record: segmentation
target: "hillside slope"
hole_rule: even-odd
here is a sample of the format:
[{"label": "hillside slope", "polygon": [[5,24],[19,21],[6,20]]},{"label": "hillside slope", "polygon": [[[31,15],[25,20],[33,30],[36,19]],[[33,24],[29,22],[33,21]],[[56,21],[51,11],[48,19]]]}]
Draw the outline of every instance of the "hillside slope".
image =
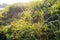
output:
[{"label": "hillside slope", "polygon": [[[27,4],[21,4],[19,3],[11,5],[7,7],[1,12],[0,13],[1,13],[0,16],[0,39],[2,40],[4,37],[4,40],[6,39],[7,40],[60,40],[60,1],[58,0],[45,0],[41,2],[39,1],[34,1]],[[2,36],[3,34],[3,38]]]}]

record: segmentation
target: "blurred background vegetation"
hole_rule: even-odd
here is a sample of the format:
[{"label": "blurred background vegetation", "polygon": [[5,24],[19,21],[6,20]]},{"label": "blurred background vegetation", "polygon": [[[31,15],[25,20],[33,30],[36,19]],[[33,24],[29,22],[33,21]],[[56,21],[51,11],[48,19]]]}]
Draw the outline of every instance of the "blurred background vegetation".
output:
[{"label": "blurred background vegetation", "polygon": [[28,3],[24,3],[22,4],[23,3],[18,3],[7,6],[4,10],[0,11],[0,40],[60,40],[60,0],[43,0],[42,2],[40,1],[34,1],[27,4]]}]

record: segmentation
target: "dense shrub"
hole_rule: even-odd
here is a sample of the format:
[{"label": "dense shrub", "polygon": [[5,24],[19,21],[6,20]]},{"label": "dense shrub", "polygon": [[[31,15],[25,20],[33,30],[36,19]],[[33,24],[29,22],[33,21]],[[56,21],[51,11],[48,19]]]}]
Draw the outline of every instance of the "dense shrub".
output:
[{"label": "dense shrub", "polygon": [[6,9],[1,12],[0,17],[1,21],[0,19],[0,27],[1,25],[0,30],[2,30],[4,35],[6,35],[7,40],[60,40],[60,1],[58,0],[45,0],[41,2],[39,1],[35,1],[30,3],[26,6],[22,5],[24,6],[19,6],[22,4],[18,5],[15,5],[15,4],[6,8]]}]

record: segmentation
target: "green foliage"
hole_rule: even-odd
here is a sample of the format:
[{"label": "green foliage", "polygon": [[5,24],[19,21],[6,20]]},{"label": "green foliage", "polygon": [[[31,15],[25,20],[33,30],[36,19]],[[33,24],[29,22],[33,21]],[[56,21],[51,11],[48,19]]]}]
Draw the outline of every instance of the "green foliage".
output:
[{"label": "green foliage", "polygon": [[1,18],[0,23],[0,31],[4,32],[5,36],[6,34],[7,40],[60,40],[60,1],[58,0],[42,0],[44,1],[39,2],[41,1],[35,1],[28,4],[29,5],[23,4],[24,5],[18,4],[14,4],[10,6],[9,5],[6,9],[5,7],[5,11],[4,9],[0,14],[0,20]]}]

